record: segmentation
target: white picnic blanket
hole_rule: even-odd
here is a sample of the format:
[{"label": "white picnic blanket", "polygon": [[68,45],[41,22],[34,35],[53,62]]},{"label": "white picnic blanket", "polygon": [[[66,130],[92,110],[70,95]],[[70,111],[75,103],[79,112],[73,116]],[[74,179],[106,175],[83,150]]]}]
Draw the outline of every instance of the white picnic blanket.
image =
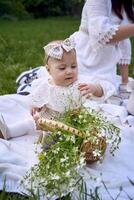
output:
[{"label": "white picnic blanket", "polygon": [[[102,163],[96,163],[89,166],[83,169],[84,176],[87,184],[87,193],[89,193],[91,188],[93,189],[97,186],[101,186],[99,190],[101,196],[103,200],[111,200],[110,194],[114,199],[118,195],[120,187],[124,187],[118,199],[119,200],[125,200],[129,199],[128,194],[133,200],[134,196],[134,186],[130,183],[129,178],[134,182],[134,161],[133,157],[134,153],[134,117],[128,114],[125,108],[126,107],[109,104],[101,104],[96,108],[102,110],[100,111],[105,111],[110,119],[120,126],[121,130],[121,136],[122,140],[118,150],[116,152],[114,157],[110,155],[109,151],[106,152],[105,157]],[[3,187],[3,183],[6,176],[6,190],[12,192],[17,192],[21,193],[22,189],[19,185],[20,180],[29,168],[37,161],[35,151],[35,147],[34,142],[37,140],[38,134],[28,135],[17,137],[13,139],[7,141],[0,138],[0,189],[4,188]],[[103,186],[100,181],[95,182],[90,180],[90,175],[88,174],[92,174],[98,177],[98,180],[102,179],[106,185],[108,192]],[[74,200],[79,198],[75,192],[72,198]],[[87,200],[91,198],[87,196]]]},{"label": "white picnic blanket", "polygon": [[15,192],[21,192],[20,189],[19,187],[18,189],[19,183],[19,181],[25,173],[36,161],[35,146],[35,142],[37,138],[37,135],[33,134],[35,135],[26,135],[14,138],[8,141],[3,139],[0,139],[0,190],[4,189],[3,188],[3,182],[5,179],[6,177],[6,191]]}]

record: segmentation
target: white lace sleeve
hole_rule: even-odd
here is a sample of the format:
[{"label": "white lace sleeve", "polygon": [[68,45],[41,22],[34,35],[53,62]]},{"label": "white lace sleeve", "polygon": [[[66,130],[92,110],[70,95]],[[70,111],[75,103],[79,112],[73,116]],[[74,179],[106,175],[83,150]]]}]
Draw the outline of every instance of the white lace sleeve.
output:
[{"label": "white lace sleeve", "polygon": [[101,97],[95,97],[94,95],[93,100],[94,100],[103,102],[107,100],[109,98],[116,93],[116,90],[113,84],[110,82],[106,80],[102,79],[97,79],[99,80],[96,79],[95,83],[100,85],[102,87],[103,91],[103,96]]},{"label": "white lace sleeve", "polygon": [[31,94],[29,95],[30,97],[30,99],[32,107],[41,107],[48,103],[49,90],[49,86],[46,81],[43,80],[43,79],[39,79],[33,82]]},{"label": "white lace sleeve", "polygon": [[100,80],[99,84],[100,84],[103,89],[103,96],[104,100],[106,100],[116,93],[116,89],[114,85],[110,82],[105,80]]},{"label": "white lace sleeve", "polygon": [[95,49],[97,49],[103,46],[112,39],[113,35],[115,35],[117,30],[118,30],[119,25],[115,24],[113,24],[110,18],[108,7],[108,1],[106,0],[87,0],[85,4],[85,8],[87,9],[84,9],[86,13],[87,17],[87,23],[89,35],[90,42],[91,46]]},{"label": "white lace sleeve", "polygon": [[129,65],[131,61],[131,44],[130,39],[126,39],[124,40],[120,42],[119,42],[118,46],[120,50],[121,54],[121,57],[118,63],[119,64],[124,65],[128,64],[126,65]]}]

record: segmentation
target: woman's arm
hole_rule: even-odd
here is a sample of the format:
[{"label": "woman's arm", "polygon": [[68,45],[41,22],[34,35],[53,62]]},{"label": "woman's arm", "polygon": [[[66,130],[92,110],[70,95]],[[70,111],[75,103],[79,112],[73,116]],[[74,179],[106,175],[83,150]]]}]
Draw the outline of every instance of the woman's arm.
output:
[{"label": "woman's arm", "polygon": [[131,47],[131,43],[130,39],[125,39],[118,43],[118,47],[120,51],[121,55],[119,62],[118,60],[119,73],[121,76],[121,82],[124,86],[125,85],[128,83],[129,69],[129,65],[131,62],[131,53],[132,55],[131,50],[132,52]]},{"label": "woman's arm", "polygon": [[107,0],[87,0],[83,9],[83,13],[84,19],[81,21],[86,21],[84,20],[85,18],[87,22],[86,25],[87,26],[86,28],[89,34],[90,41],[90,45],[94,48],[97,49],[101,46],[103,46],[109,44],[114,44],[127,38],[134,36],[134,24],[124,25],[118,25],[113,23],[111,19],[110,10],[111,9],[109,4]]},{"label": "woman's arm", "polygon": [[112,43],[119,42],[120,41],[128,38],[134,36],[134,24],[131,24],[127,25],[121,25],[119,26],[117,31],[116,32],[114,36],[113,34],[113,36],[109,41],[108,43]]},{"label": "woman's arm", "polygon": [[128,71],[129,67],[128,64],[119,64],[118,67],[119,65],[119,69],[122,81],[121,79],[121,83],[124,85],[126,85],[128,82],[129,69]]}]

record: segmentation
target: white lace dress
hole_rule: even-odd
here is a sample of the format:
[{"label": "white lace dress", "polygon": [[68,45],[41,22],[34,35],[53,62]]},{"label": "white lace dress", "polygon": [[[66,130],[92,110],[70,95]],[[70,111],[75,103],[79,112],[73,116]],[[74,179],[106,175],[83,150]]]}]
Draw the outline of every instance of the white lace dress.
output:
[{"label": "white lace dress", "polygon": [[79,31],[70,36],[73,37],[75,41],[76,45],[77,58],[78,62],[79,70],[81,74],[87,74],[95,76],[96,75],[100,75],[106,79],[112,81],[116,85],[117,81],[116,78],[116,67],[117,63],[124,64],[129,64],[131,59],[131,46],[129,38],[118,43],[112,44],[106,44],[113,36],[118,29],[118,26],[122,24],[126,24],[130,23],[126,16],[125,12],[123,13],[124,19],[122,20],[117,17],[112,11],[111,0],[87,0],[83,8],[81,22],[80,26]]},{"label": "white lace dress", "polygon": [[85,102],[85,99],[81,97],[80,93],[78,89],[78,84],[79,82],[98,83],[102,86],[104,93],[104,94],[101,98],[93,97],[92,96],[91,102],[98,102],[102,103],[107,99],[114,94],[115,90],[115,88],[111,83],[107,81],[102,79],[85,76],[81,76],[81,78],[73,84],[68,87],[63,87],[49,84],[48,79],[47,77],[38,79],[32,82],[32,85],[31,94],[26,96],[16,94],[0,96],[0,113],[3,117],[8,128],[7,138],[21,136],[21,135],[34,133],[36,132],[36,128],[34,120],[31,114],[31,109],[35,107],[41,108],[42,107],[44,108],[47,114],[45,116],[49,118],[50,117],[55,113],[57,114],[57,112],[61,113],[70,108],[71,109],[79,107],[79,106]]}]

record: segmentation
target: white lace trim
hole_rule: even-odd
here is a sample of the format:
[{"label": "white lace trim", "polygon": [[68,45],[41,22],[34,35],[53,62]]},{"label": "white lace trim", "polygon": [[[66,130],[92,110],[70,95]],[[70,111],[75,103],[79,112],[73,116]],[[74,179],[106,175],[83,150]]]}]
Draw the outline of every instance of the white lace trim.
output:
[{"label": "white lace trim", "polygon": [[92,46],[97,50],[104,47],[113,37],[116,33],[116,32],[119,28],[119,25],[114,25],[116,26],[111,27],[109,31],[101,33],[99,33],[99,35],[97,39],[97,42]]},{"label": "white lace trim", "polygon": [[118,63],[118,64],[123,65],[129,65],[131,61],[131,59],[120,59]]}]

